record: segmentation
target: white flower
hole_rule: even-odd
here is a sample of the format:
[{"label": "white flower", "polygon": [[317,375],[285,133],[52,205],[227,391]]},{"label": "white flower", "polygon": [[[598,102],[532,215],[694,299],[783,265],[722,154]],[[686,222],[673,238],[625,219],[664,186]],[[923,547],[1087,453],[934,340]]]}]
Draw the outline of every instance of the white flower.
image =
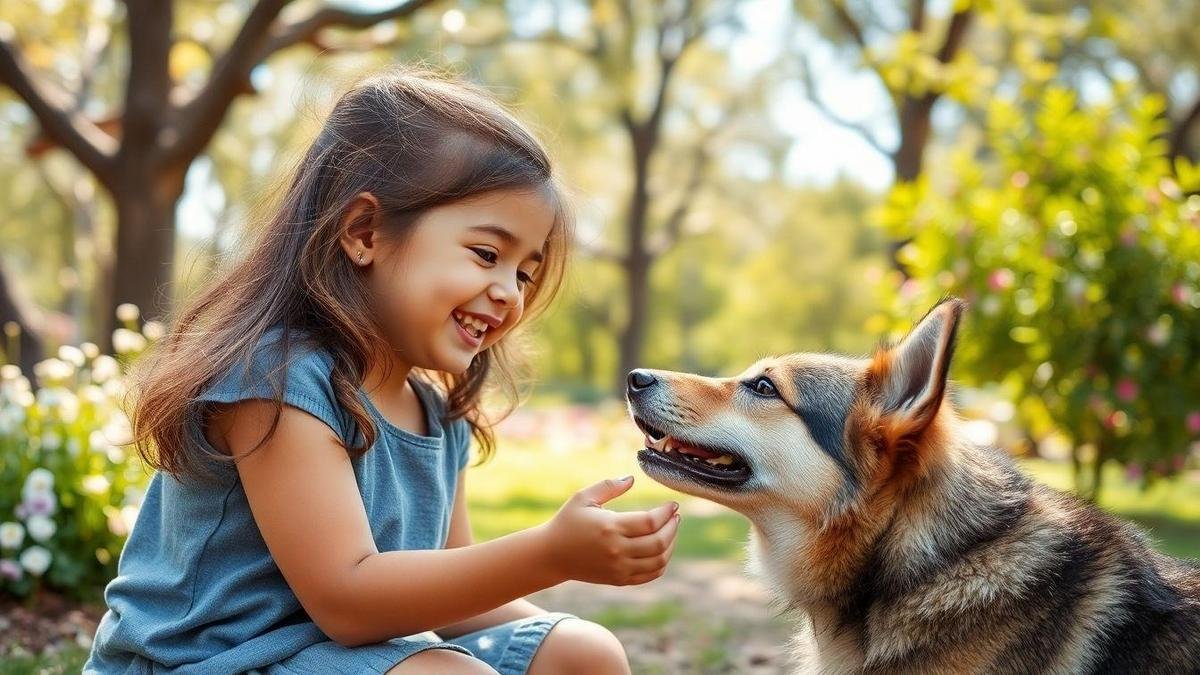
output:
[{"label": "white flower", "polygon": [[105,382],[119,374],[119,364],[114,358],[108,355],[100,355],[93,361],[91,377],[93,382],[100,383]]},{"label": "white flower", "polygon": [[100,354],[99,348],[95,343],[89,342],[85,342],[80,345],[80,349],[87,358],[94,359]]},{"label": "white flower", "polygon": [[128,444],[133,441],[132,430],[128,418],[123,411],[118,411],[111,419],[109,423],[101,430],[105,439],[111,444],[115,446],[120,446]]},{"label": "white flower", "polygon": [[146,337],[140,333],[123,328],[119,328],[114,331],[113,336],[113,343],[114,349],[118,354],[122,354],[141,351],[147,344]]},{"label": "white flower", "polygon": [[165,333],[165,326],[161,322],[152,320],[145,323],[142,329],[143,334],[150,340],[159,340]]},{"label": "white flower", "polygon": [[113,399],[120,399],[125,393],[126,389],[123,380],[119,378],[113,378],[103,383],[102,388],[106,395]]},{"label": "white flower", "polygon": [[44,542],[54,535],[56,531],[56,525],[54,521],[48,517],[43,515],[34,515],[26,520],[26,527],[31,538],[35,541],[40,542]]},{"label": "white flower", "polygon": [[57,354],[59,359],[72,364],[77,368],[82,367],[86,361],[84,352],[78,348],[71,345],[63,345],[59,347]]},{"label": "white flower", "polygon": [[93,474],[83,478],[82,485],[84,491],[91,494],[98,495],[102,494],[108,491],[110,484],[109,480],[105,476],[98,474]]},{"label": "white flower", "polygon": [[118,510],[111,507],[105,507],[105,511],[108,516],[107,523],[110,532],[119,537],[127,536],[131,530],[135,523],[140,509],[135,506],[126,506]]},{"label": "white flower", "polygon": [[19,366],[11,364],[0,366],[0,380],[15,380],[21,376],[21,371]]},{"label": "white flower", "polygon": [[0,524],[0,548],[5,549],[16,549],[20,547],[24,540],[25,531],[20,523],[11,521]]},{"label": "white flower", "polygon": [[41,444],[42,448],[50,450],[57,450],[61,445],[61,439],[58,434],[51,430],[44,432],[41,438]]},{"label": "white flower", "polygon": [[102,389],[94,384],[86,384],[80,388],[80,398],[87,402],[93,406],[99,406],[107,401],[107,397]]},{"label": "white flower", "polygon": [[39,576],[44,573],[49,566],[51,561],[51,553],[46,549],[39,546],[31,546],[22,553],[19,558],[21,565],[26,571],[35,576]]},{"label": "white flower", "polygon": [[140,311],[138,307],[131,303],[121,303],[116,309],[116,315],[121,322],[132,322],[137,320],[140,315]]},{"label": "white flower", "polygon": [[34,365],[34,373],[40,382],[55,381],[68,379],[74,374],[75,370],[74,366],[70,363],[56,358],[48,358]]},{"label": "white flower", "polygon": [[23,495],[28,496],[29,494],[49,492],[53,489],[55,479],[53,473],[43,467],[38,467],[30,472],[25,481],[23,488]]}]

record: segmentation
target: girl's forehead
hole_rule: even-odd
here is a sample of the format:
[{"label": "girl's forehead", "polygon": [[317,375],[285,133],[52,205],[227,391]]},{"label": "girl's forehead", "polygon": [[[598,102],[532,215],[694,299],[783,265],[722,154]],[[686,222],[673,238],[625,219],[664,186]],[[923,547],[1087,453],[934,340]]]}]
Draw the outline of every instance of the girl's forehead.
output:
[{"label": "girl's forehead", "polygon": [[531,247],[540,248],[548,237],[557,217],[556,204],[539,191],[497,191],[465,199],[450,205],[458,217],[453,220],[463,229],[493,234],[507,240],[512,239]]}]

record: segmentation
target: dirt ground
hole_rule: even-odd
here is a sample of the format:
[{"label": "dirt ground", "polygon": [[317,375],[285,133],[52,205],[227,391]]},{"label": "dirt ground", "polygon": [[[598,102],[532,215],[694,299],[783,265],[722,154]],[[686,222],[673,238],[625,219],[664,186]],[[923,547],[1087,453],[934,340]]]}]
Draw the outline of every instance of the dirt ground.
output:
[{"label": "dirt ground", "polygon": [[789,623],[775,615],[763,588],[743,574],[740,563],[720,560],[674,560],[662,578],[639,587],[608,587],[572,581],[529,597],[532,601],[549,610],[566,611],[608,625],[624,644],[635,673],[689,674],[726,673],[772,674],[789,672],[785,647],[789,634]]}]

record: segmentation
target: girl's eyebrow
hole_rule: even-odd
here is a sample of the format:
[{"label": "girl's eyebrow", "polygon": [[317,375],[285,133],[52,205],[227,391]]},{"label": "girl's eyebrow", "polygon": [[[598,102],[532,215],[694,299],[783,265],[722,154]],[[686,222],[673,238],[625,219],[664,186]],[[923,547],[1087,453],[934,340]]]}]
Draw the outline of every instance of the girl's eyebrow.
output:
[{"label": "girl's eyebrow", "polygon": [[[473,231],[479,231],[491,233],[498,237],[510,245],[514,245],[519,242],[518,238],[512,233],[506,229],[498,225],[492,224],[471,226],[469,229]],[[539,251],[535,251],[528,257],[539,264],[543,262],[543,254]]]}]

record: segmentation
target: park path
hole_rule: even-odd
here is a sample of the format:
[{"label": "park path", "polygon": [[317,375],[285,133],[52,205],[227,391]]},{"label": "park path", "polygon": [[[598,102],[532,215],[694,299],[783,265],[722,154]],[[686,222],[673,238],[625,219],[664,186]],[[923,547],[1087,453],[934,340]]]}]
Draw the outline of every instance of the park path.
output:
[{"label": "park path", "polygon": [[790,634],[788,621],[777,617],[762,586],[745,575],[739,562],[724,560],[672,560],[664,577],[640,586],[617,587],[568,582],[530,596],[530,600],[547,610],[565,611],[609,625],[625,646],[635,674],[689,675],[715,673],[788,674],[785,645]]}]

